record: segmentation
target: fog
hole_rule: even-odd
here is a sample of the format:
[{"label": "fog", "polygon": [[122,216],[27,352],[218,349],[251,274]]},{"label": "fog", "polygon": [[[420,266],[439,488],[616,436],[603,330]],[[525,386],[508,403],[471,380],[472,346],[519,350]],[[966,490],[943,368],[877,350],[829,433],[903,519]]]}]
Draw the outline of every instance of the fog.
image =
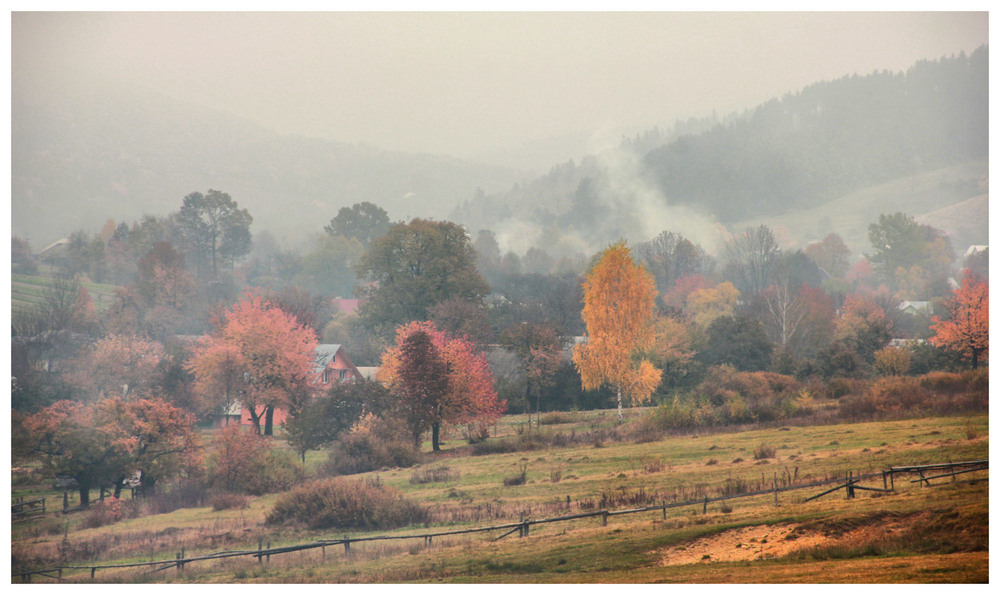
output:
[{"label": "fog", "polygon": [[402,151],[447,154],[466,159],[485,156],[498,149],[529,152],[529,141],[573,135],[581,154],[617,142],[620,136],[684,118],[745,109],[813,82],[884,69],[904,69],[916,61],[972,50],[988,41],[988,14],[980,13],[381,13],[12,13],[12,92],[23,99],[55,93],[78,81],[141,87],[256,122],[278,133],[293,133]]}]

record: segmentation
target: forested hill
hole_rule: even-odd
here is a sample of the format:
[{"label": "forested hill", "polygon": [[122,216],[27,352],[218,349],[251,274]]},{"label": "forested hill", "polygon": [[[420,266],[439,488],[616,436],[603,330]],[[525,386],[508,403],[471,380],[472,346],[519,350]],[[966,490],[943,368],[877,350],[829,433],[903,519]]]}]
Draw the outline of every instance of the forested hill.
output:
[{"label": "forested hill", "polygon": [[302,230],[319,231],[343,207],[366,200],[382,206],[393,219],[447,216],[454,205],[475,194],[477,187],[494,191],[509,188],[521,176],[509,169],[468,162],[444,156],[393,152],[370,147],[307,137],[279,135],[248,121],[148,92],[107,86],[84,80],[75,86],[29,96],[19,91],[12,94],[12,234],[29,238],[36,250],[79,229],[98,230],[106,220],[135,221],[144,214],[163,215],[178,209],[187,193],[216,189],[227,193],[255,217],[254,232],[265,228],[283,236],[302,237]]},{"label": "forested hill", "polygon": [[[471,200],[452,214],[474,230],[480,227],[517,228],[533,225],[540,230],[558,227],[562,234],[586,238],[593,245],[623,237],[633,241],[649,240],[658,230],[640,232],[651,219],[693,236],[692,227],[708,227],[715,221],[728,224],[817,207],[839,197],[889,181],[973,161],[985,161],[988,153],[988,49],[985,45],[972,53],[917,63],[905,72],[881,72],[818,83],[725,119],[688,121],[661,135],[659,130],[624,141],[619,150],[554,167],[548,174],[503,194]],[[980,180],[971,179],[967,196],[941,198],[955,202],[982,193]]]},{"label": "forested hill", "polygon": [[647,153],[642,169],[672,201],[701,204],[727,223],[751,216],[816,206],[824,201],[857,189],[903,176],[988,156],[988,48],[981,47],[970,56],[963,55],[914,65],[905,73],[880,72],[811,85],[800,92],[767,102],[729,126],[719,126],[698,136],[685,137]]}]

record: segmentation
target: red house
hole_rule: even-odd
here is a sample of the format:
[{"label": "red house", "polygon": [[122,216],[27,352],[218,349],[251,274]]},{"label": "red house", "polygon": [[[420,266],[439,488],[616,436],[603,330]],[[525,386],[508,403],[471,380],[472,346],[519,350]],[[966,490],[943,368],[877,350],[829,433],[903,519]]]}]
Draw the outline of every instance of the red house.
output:
[{"label": "red house", "polygon": [[[348,382],[363,377],[356,366],[352,362],[340,344],[319,344],[315,351],[315,362],[313,372],[314,376],[312,382],[313,386],[317,392],[325,392],[336,382]],[[273,426],[280,426],[287,418],[287,412],[281,409],[276,408],[273,413]],[[252,425],[252,419],[248,410],[240,404],[241,410],[240,416],[242,425]]]}]

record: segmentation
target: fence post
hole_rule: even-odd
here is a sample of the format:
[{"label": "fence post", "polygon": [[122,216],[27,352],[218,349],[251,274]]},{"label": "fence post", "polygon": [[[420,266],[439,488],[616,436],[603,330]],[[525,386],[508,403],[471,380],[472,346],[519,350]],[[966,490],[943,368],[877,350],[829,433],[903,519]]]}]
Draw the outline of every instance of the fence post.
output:
[{"label": "fence post", "polygon": [[90,576],[91,580],[94,580],[96,571],[96,567],[91,567],[91,571]]},{"label": "fence post", "polygon": [[608,514],[608,510],[604,510],[603,512],[602,510],[602,526],[606,526],[607,524]]},{"label": "fence post", "polygon": [[258,563],[261,564],[263,563],[263,556],[261,552],[262,552],[263,546],[263,538],[259,536],[258,541]]},{"label": "fence post", "polygon": [[519,516],[519,522],[520,524],[518,528],[519,538],[523,538],[525,536],[524,529],[524,512],[522,511]]},{"label": "fence post", "polygon": [[846,486],[847,496],[848,499],[852,499],[855,497],[854,488],[853,472],[849,472]]},{"label": "fence post", "polygon": [[704,498],[703,510],[703,514],[707,514],[707,506],[708,502],[708,498],[707,494]]},{"label": "fence post", "polygon": [[666,504],[665,500],[661,500],[662,508],[662,516],[665,521],[666,518]]},{"label": "fence post", "polygon": [[775,471],[773,478],[774,499],[774,503],[776,507],[778,504],[778,493],[777,484],[776,473]]},{"label": "fence post", "polygon": [[345,554],[348,559],[351,555],[350,550],[350,541],[347,535],[345,535],[344,540],[345,550]]},{"label": "fence post", "polygon": [[321,545],[322,559],[323,560],[325,561],[326,557],[326,547],[324,544],[322,547]]},{"label": "fence post", "polygon": [[[271,544],[270,540],[268,540],[267,545],[267,550],[269,551],[271,548]],[[267,557],[267,561],[269,564],[270,560],[270,554],[269,552],[266,556]]]}]

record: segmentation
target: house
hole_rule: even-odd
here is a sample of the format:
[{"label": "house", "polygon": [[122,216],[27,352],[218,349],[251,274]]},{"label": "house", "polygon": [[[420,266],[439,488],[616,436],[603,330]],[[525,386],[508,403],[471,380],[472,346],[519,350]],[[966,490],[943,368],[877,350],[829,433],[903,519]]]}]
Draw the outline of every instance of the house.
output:
[{"label": "house", "polygon": [[[315,350],[312,385],[317,392],[326,392],[333,384],[341,382],[350,382],[363,377],[357,367],[353,364],[340,344],[319,344]],[[273,426],[280,426],[287,418],[287,412],[276,408],[273,413],[272,422]],[[242,425],[252,425],[252,420],[249,410],[240,405],[240,416]]]},{"label": "house", "polygon": [[898,310],[915,316],[920,315],[924,315],[924,316],[933,314],[933,310],[931,302],[927,301],[902,301],[897,307]]}]

